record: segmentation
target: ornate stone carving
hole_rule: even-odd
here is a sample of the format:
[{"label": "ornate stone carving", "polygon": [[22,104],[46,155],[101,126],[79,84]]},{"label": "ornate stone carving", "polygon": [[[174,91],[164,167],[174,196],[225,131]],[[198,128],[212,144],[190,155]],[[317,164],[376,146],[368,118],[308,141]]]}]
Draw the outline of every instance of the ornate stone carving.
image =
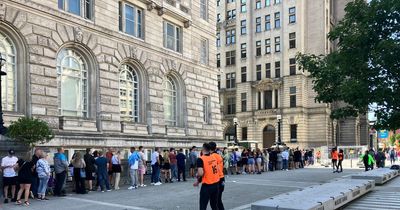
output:
[{"label": "ornate stone carving", "polygon": [[82,42],[83,38],[83,33],[81,28],[79,27],[75,27],[74,30],[74,38],[76,42]]},{"label": "ornate stone carving", "polygon": [[171,60],[171,69],[173,70],[177,70],[177,64],[175,60]]},{"label": "ornate stone carving", "polygon": [[192,21],[189,20],[184,22],[184,26],[185,28],[189,28],[191,26],[192,22]]},{"label": "ornate stone carving", "polygon": [[137,59],[138,54],[138,50],[137,47],[133,46],[130,46],[130,50],[131,56],[133,59]]},{"label": "ornate stone carving", "polygon": [[280,81],[275,80],[267,78],[260,81],[254,85],[252,86],[255,88],[259,91],[261,91],[277,89],[281,86],[282,82]]},{"label": "ornate stone carving", "polygon": [[158,15],[161,16],[164,14],[165,14],[165,10],[167,10],[163,7],[160,7],[158,10]]},{"label": "ornate stone carving", "polygon": [[147,4],[147,10],[150,11],[152,11],[155,7],[156,9],[156,4],[153,2],[151,2]]},{"label": "ornate stone carving", "polygon": [[5,18],[6,6],[4,3],[0,3],[0,21],[4,21]]}]

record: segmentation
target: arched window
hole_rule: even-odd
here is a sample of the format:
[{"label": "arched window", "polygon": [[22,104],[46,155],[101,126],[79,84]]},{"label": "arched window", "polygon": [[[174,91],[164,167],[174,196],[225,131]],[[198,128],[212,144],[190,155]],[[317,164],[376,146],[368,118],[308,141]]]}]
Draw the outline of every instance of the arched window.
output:
[{"label": "arched window", "polygon": [[57,59],[58,86],[59,88],[60,104],[59,108],[60,110],[60,114],[63,116],[88,117],[88,65],[80,54],[72,49],[66,48],[59,52]]},{"label": "arched window", "polygon": [[164,92],[163,96],[164,112],[164,117],[167,125],[173,126],[177,126],[177,102],[178,100],[177,87],[176,83],[171,77],[167,76],[164,83]]},{"label": "arched window", "polygon": [[120,82],[119,86],[120,96],[120,111],[121,121],[135,122],[139,122],[139,93],[138,88],[139,84],[138,80],[138,76],[135,70],[129,65],[122,65],[120,71]]},{"label": "arched window", "polygon": [[0,69],[8,74],[2,78],[1,90],[2,92],[2,102],[3,110],[10,111],[17,111],[16,101],[17,97],[16,95],[17,93],[16,65],[16,48],[13,42],[4,34],[0,32],[0,51],[1,55],[6,61],[5,65]]}]

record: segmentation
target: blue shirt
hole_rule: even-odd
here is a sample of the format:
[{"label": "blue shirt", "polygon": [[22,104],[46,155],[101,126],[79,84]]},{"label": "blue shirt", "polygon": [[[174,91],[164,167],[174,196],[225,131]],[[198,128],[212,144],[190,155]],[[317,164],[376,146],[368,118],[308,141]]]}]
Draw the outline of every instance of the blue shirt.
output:
[{"label": "blue shirt", "polygon": [[177,161],[177,165],[180,167],[184,167],[185,166],[185,162],[186,156],[182,153],[178,153],[178,155],[176,157]]},{"label": "blue shirt", "polygon": [[97,164],[97,172],[100,173],[107,173],[107,162],[108,162],[106,158],[104,157],[98,157],[95,161],[96,166]]}]

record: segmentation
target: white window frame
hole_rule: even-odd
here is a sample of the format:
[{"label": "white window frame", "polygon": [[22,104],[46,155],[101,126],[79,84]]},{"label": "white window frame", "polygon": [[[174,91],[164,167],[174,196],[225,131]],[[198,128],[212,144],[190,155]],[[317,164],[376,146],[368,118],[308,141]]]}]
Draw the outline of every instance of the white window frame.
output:
[{"label": "white window frame", "polygon": [[[78,0],[80,5],[79,10],[80,15],[73,12],[69,11],[70,0],[58,0],[58,8],[62,10],[71,14],[79,16],[87,20],[93,20],[94,18],[94,0]],[[91,5],[90,6],[89,10],[90,16],[87,14],[87,4]]]},{"label": "white window frame", "polygon": [[[164,101],[164,119],[167,125],[172,126],[177,126],[178,122],[177,118],[178,108],[178,99],[179,101],[178,95],[178,91],[176,82],[171,78],[172,77],[167,76],[164,82],[164,91],[163,89],[164,95],[163,99]],[[168,120],[166,113],[167,115],[165,108],[166,108],[165,101],[166,97],[171,97],[172,99],[172,107],[170,115],[173,116],[169,119]],[[172,87],[170,90],[169,86],[169,84],[171,88]]]},{"label": "white window frame", "polygon": [[200,18],[202,18],[204,20],[208,21],[208,0],[200,0]]},{"label": "white window frame", "polygon": [[208,47],[209,49],[209,44],[207,39],[203,38],[202,40],[201,38],[200,47],[200,63],[203,64],[207,65],[209,60],[208,51],[209,51]]},{"label": "white window frame", "polygon": [[[2,68],[3,71],[7,73],[7,74],[2,81],[1,87],[2,93],[2,99],[1,103],[4,111],[10,111],[17,112],[17,101],[18,103],[17,95],[18,91],[17,80],[17,63],[18,65],[16,46],[12,40],[5,34],[0,32],[0,41],[1,45],[0,48],[1,57],[6,60],[5,64]],[[10,95],[9,91],[13,91]],[[7,50],[7,46],[9,49]]]},{"label": "white window frame", "polygon": [[[126,34],[140,39],[144,39],[144,10],[141,8],[133,4],[121,1],[120,3],[119,1],[119,29],[120,31],[125,33]],[[126,8],[130,6],[133,10],[134,14],[134,19],[130,21],[133,22],[133,34],[127,32],[127,25]],[[139,32],[140,29],[140,34]]]},{"label": "white window frame", "polygon": [[[183,46],[183,36],[182,27],[176,25],[170,22],[166,21],[163,22],[163,26],[164,48],[166,48],[172,50],[179,53],[182,53]],[[167,28],[169,25],[173,27],[174,34],[173,35],[171,38],[174,40],[173,48],[168,47],[167,41],[168,39]]]},{"label": "white window frame", "polygon": [[203,122],[207,124],[209,124],[211,120],[211,118],[210,113],[211,115],[210,108],[210,103],[209,96],[205,96],[204,98],[203,96],[202,103],[203,118]]},{"label": "white window frame", "polygon": [[[119,77],[119,88],[120,110],[120,115],[121,121],[133,122],[138,123],[140,120],[140,96],[138,76],[137,72],[132,66],[127,64],[123,64],[120,68]],[[124,115],[121,114],[122,109],[120,108],[124,108],[121,104],[121,100],[125,100],[129,105],[129,100],[133,101],[131,107],[127,107],[127,109],[128,113]],[[128,91],[127,87],[123,87],[121,81],[127,84],[128,82],[131,83],[132,89]],[[122,78],[124,72],[131,75],[132,80],[128,80],[128,78]],[[120,92],[124,90],[126,91],[126,96],[122,96]],[[132,95],[130,95],[130,91],[132,91]],[[129,111],[133,112],[131,113],[133,114],[129,114]],[[137,106],[134,105],[136,104]]]}]

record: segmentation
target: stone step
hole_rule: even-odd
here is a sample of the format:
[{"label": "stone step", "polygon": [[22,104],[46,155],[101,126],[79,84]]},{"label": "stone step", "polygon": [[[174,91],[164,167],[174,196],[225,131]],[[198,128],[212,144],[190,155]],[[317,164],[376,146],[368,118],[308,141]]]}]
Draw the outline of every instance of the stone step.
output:
[{"label": "stone step", "polygon": [[392,179],[398,176],[399,175],[399,171],[397,170],[392,170],[388,168],[379,168],[377,169],[359,173],[351,176],[351,179],[358,179],[375,180],[376,185],[382,185]]}]

